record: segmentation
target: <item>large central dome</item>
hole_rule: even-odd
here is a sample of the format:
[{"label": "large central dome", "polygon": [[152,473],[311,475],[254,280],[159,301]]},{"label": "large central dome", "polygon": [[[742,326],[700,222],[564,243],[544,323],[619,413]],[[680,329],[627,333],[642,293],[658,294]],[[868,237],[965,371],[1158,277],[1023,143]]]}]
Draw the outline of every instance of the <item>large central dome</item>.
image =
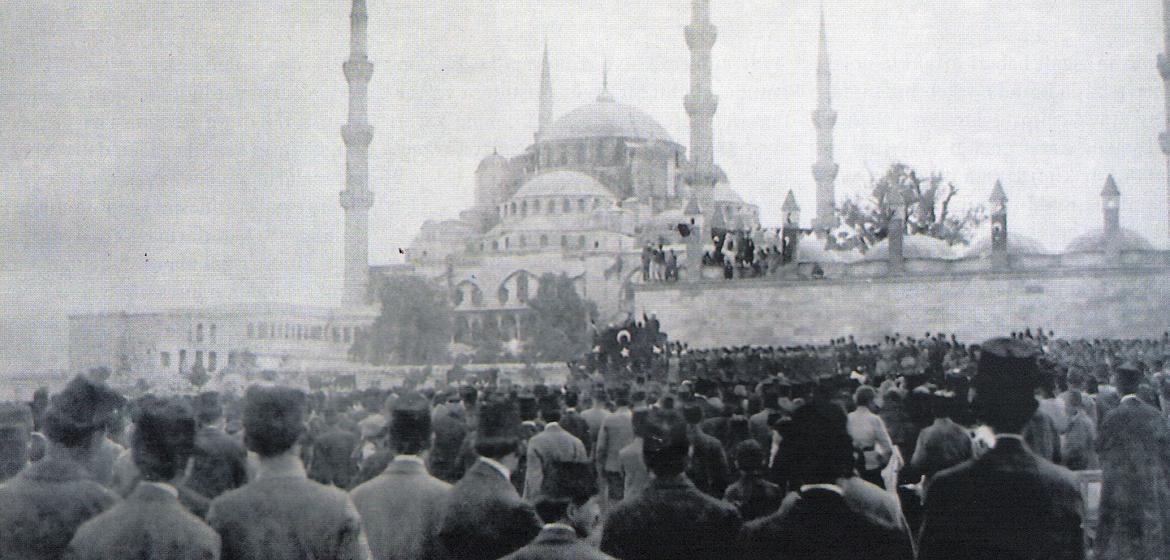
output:
[{"label": "large central dome", "polygon": [[649,115],[635,107],[615,102],[610,98],[602,97],[596,102],[579,107],[558,119],[541,137],[541,141],[560,141],[591,138],[614,137],[670,142],[674,142],[663,127]]}]

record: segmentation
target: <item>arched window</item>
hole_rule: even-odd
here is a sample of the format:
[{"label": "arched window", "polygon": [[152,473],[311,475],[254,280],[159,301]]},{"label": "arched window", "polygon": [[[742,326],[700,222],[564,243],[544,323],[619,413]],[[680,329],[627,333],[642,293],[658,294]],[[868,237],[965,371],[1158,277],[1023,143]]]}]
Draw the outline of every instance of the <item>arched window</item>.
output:
[{"label": "arched window", "polygon": [[527,215],[528,206],[527,201],[522,201],[520,209],[521,211],[521,216],[523,217]]},{"label": "arched window", "polygon": [[522,248],[526,247],[526,236],[522,235],[519,238],[519,246]]},{"label": "arched window", "polygon": [[501,286],[498,291],[498,299],[500,304],[506,304],[509,299],[509,291],[505,286]]},{"label": "arched window", "polygon": [[600,247],[600,242],[595,240],[594,243],[594,248],[597,249]]},{"label": "arched window", "polygon": [[546,247],[548,244],[548,236],[543,234],[540,237],[539,242],[541,247]]},{"label": "arched window", "polygon": [[541,204],[539,199],[535,199],[537,200],[533,200],[532,207],[533,205],[533,213],[539,213]]},{"label": "arched window", "polygon": [[505,250],[509,249],[510,247],[510,239],[509,237],[505,237],[504,242],[504,246]]},{"label": "arched window", "polygon": [[563,213],[572,213],[572,203],[570,199],[566,198],[563,201]]},{"label": "arched window", "polygon": [[204,338],[204,325],[200,322],[196,327],[196,333],[195,337],[197,342],[203,342]]},{"label": "arched window", "polygon": [[497,240],[493,240],[492,243],[492,247],[493,251],[498,251],[499,249],[499,241]]},{"label": "arched window", "polygon": [[566,235],[561,235],[560,240],[560,244],[562,248],[566,248],[568,245],[568,239]]},{"label": "arched window", "polygon": [[216,324],[211,324],[209,328],[209,339],[211,343],[216,343]]},{"label": "arched window", "polygon": [[578,247],[582,249],[586,248],[586,236],[582,235],[578,237]]},{"label": "arched window", "polygon": [[511,215],[515,215],[517,209],[516,208],[516,203],[512,202],[510,205],[509,211]]},{"label": "arched window", "polygon": [[462,288],[458,287],[452,292],[452,301],[454,306],[458,306],[462,304],[464,299],[464,296]]},{"label": "arched window", "polygon": [[600,199],[594,197],[592,206],[593,210],[597,210],[601,207],[601,203]]},{"label": "arched window", "polygon": [[578,211],[583,214],[586,210],[586,202],[584,198],[582,198],[578,200]]},{"label": "arched window", "polygon": [[521,274],[516,277],[517,300],[522,303],[525,303],[528,299],[529,291],[528,278],[526,274]]},{"label": "arched window", "polygon": [[471,297],[472,305],[480,308],[483,304],[483,294],[481,289],[477,286],[472,285],[472,290]]},{"label": "arched window", "polygon": [[555,214],[556,210],[556,203],[555,199],[550,199],[547,204],[547,214]]}]

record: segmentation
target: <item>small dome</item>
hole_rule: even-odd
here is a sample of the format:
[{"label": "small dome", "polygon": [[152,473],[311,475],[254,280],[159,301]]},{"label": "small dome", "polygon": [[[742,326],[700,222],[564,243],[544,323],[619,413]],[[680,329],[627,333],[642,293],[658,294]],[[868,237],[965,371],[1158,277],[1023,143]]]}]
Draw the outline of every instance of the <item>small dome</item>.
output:
[{"label": "small dome", "polygon": [[476,170],[476,173],[482,173],[488,170],[495,169],[502,169],[507,167],[508,163],[507,159],[501,156],[495,150],[492,154],[486,157],[481,161]]},{"label": "small dome", "polygon": [[[1064,250],[1068,253],[1104,252],[1108,244],[1108,239],[1102,229],[1096,229],[1073,239]],[[1151,251],[1155,248],[1146,238],[1136,231],[1123,228],[1119,233],[1120,238],[1119,249],[1123,251]]]},{"label": "small dome", "polygon": [[[925,259],[950,260],[958,258],[954,250],[944,241],[925,235],[908,235],[903,238],[903,255],[905,259]],[[889,259],[889,244],[888,239],[880,242],[871,247],[866,253],[863,260],[870,261],[885,260]]]},{"label": "small dome", "polygon": [[[1034,238],[1016,233],[1009,232],[1008,239],[1008,255],[1027,255],[1048,254],[1049,252],[1044,245]],[[985,229],[974,238],[966,250],[961,253],[966,258],[989,258],[992,253],[992,241],[990,231]]]},{"label": "small dome", "polygon": [[521,186],[513,198],[518,199],[533,197],[600,197],[611,201],[615,198],[611,192],[598,181],[592,177],[581,172],[566,170],[556,170],[536,176]]},{"label": "small dome", "polygon": [[818,239],[814,234],[805,234],[799,240],[797,246],[797,254],[796,261],[806,263],[848,263],[860,260],[863,256],[856,251],[834,250],[827,248],[827,240]]},{"label": "small dome", "polygon": [[607,100],[600,100],[594,103],[582,106],[564,115],[550,126],[539,139],[543,142],[579,139],[612,137],[673,142],[666,130],[656,121],[646,113],[635,107]]}]

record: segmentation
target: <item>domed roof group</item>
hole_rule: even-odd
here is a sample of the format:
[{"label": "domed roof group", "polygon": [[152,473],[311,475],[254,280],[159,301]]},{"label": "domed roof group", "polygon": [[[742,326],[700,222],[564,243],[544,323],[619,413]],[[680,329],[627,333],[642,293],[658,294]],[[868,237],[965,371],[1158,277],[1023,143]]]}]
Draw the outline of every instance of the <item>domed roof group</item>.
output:
[{"label": "domed roof group", "polygon": [[565,170],[557,170],[538,175],[527,182],[513,195],[516,199],[540,197],[596,197],[608,199],[614,199],[613,194],[597,180],[586,174],[577,171]]}]

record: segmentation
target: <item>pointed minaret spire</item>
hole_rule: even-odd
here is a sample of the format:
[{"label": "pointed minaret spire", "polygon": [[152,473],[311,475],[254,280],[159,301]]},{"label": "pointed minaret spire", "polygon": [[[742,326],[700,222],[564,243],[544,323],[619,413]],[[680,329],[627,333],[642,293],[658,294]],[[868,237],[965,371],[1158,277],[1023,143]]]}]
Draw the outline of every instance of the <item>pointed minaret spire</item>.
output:
[{"label": "pointed minaret spire", "polygon": [[1106,236],[1113,236],[1120,232],[1119,208],[1120,202],[1120,193],[1113,175],[1109,174],[1105,184],[1100,194],[1102,202],[1104,229]]},{"label": "pointed minaret spire", "polygon": [[1163,0],[1164,34],[1164,52],[1158,55],[1157,60],[1158,69],[1164,85],[1164,95],[1166,127],[1164,131],[1159,134],[1160,146],[1163,153],[1167,158],[1167,187],[1168,213],[1170,213],[1170,0]]},{"label": "pointed minaret spire", "polygon": [[542,64],[539,106],[538,125],[538,129],[535,135],[538,142],[547,129],[552,124],[553,114],[553,96],[548,47],[547,37],[545,40]]},{"label": "pointed minaret spire", "polygon": [[686,42],[691,53],[690,76],[690,91],[684,98],[684,105],[690,120],[690,160],[694,183],[698,185],[713,185],[716,179],[713,151],[713,117],[717,109],[718,99],[712,92],[712,70],[711,51],[717,37],[717,28],[710,23],[710,0],[692,0],[692,21],[685,29]]},{"label": "pointed minaret spire", "polygon": [[368,250],[368,212],[373,203],[374,195],[368,188],[368,148],[372,138],[372,128],[367,121],[367,88],[374,67],[368,60],[366,42],[367,16],[365,0],[353,0],[351,18],[351,42],[350,57],[343,65],[343,71],[349,86],[349,107],[348,120],[341,130],[346,149],[346,188],[340,192],[340,202],[345,212],[344,253],[344,304],[348,306],[360,306],[366,303],[369,277]]},{"label": "pointed minaret spire", "polygon": [[614,102],[615,100],[608,90],[608,60],[606,59],[603,63],[603,76],[602,89],[597,98],[597,102]]},{"label": "pointed minaret spire", "polygon": [[784,218],[784,227],[795,227],[799,226],[801,210],[797,202],[793,191],[790,188],[782,205],[781,211]]},{"label": "pointed minaret spire", "polygon": [[993,268],[1000,270],[1008,268],[1010,263],[1008,255],[1008,233],[1007,196],[1001,181],[997,179],[990,197],[991,252]]},{"label": "pointed minaret spire", "polygon": [[813,113],[813,120],[817,136],[817,159],[812,170],[817,187],[816,200],[816,215],[812,228],[819,233],[824,233],[838,225],[835,210],[835,179],[838,173],[839,167],[834,161],[833,152],[833,130],[838,115],[832,108],[831,85],[831,75],[824,12],[822,4],[820,18],[817,75],[817,107]]}]

